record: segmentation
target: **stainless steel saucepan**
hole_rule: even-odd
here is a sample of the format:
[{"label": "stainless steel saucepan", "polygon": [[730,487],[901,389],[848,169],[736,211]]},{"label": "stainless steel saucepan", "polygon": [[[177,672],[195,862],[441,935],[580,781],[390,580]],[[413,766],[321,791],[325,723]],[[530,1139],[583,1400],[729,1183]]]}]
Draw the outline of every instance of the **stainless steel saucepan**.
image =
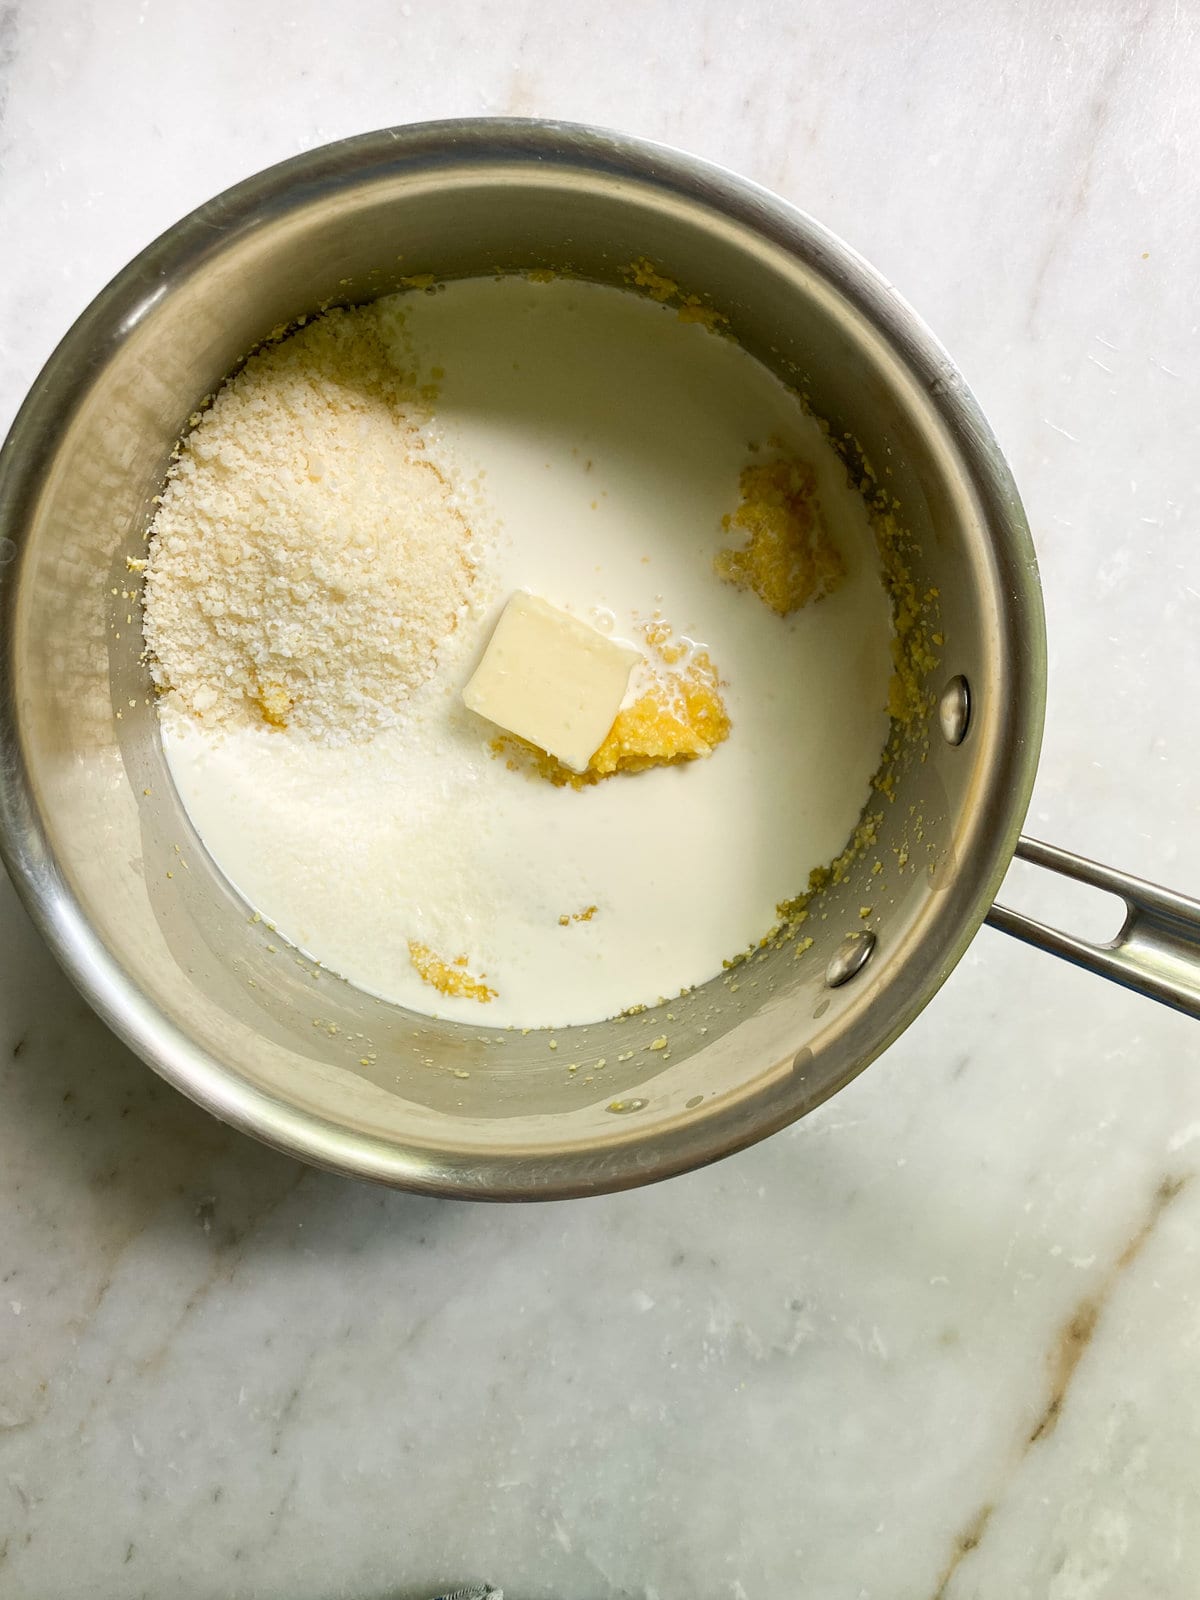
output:
[{"label": "stainless steel saucepan", "polygon": [[[0,833],[7,867],[55,955],[106,1022],[159,1073],[218,1117],[307,1160],[351,1174],[444,1195],[522,1199],[589,1194],[662,1178],[730,1153],[802,1116],[861,1072],[930,1001],[983,920],[1200,1017],[1200,906],[1019,836],[1037,761],[1044,706],[1043,614],[1033,548],[1012,478],[981,413],[945,354],[891,287],[819,224],[747,182],[675,152],[588,128],[526,121],[458,121],[384,131],[330,146],[272,168],[204,205],[152,244],[110,284],[71,329],[36,382],[0,455]],[[937,640],[916,689],[928,716],[895,764],[872,845],[811,908],[803,959],[789,943],[654,1011],[545,1037],[439,1022],[382,1003],[267,946],[270,936],[210,865],[168,780],[150,699],[126,557],[145,528],[173,446],[196,406],[268,331],[328,302],[356,302],[399,287],[400,279],[553,267],[609,283],[643,257],[721,310],[743,346],[798,387],[903,527],[915,592],[938,595]],[[1013,854],[1121,895],[1129,917],[1112,945],[1094,946],[992,904]]]}]

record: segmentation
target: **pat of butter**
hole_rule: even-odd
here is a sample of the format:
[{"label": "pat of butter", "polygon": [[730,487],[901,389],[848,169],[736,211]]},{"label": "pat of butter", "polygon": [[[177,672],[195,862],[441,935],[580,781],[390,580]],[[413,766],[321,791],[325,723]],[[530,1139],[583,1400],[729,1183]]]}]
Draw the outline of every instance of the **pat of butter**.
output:
[{"label": "pat of butter", "polygon": [[574,771],[581,773],[612,727],[640,652],[607,636],[535,595],[519,591],[508,600],[477,670],[462,691],[466,707],[537,746]]}]

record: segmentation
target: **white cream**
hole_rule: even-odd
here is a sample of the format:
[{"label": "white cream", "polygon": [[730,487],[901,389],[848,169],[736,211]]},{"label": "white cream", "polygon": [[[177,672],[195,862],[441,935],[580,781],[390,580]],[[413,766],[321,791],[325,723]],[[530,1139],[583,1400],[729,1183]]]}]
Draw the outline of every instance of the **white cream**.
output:
[{"label": "white cream", "polygon": [[[864,508],[816,426],[785,387],[737,346],[649,301],[592,285],[484,279],[406,297],[406,333],[427,366],[445,369],[427,448],[463,493],[482,550],[479,614],[465,619],[402,725],[353,748],[327,749],[265,727],[231,733],[221,742],[163,708],[164,746],[181,797],[216,864],[278,932],[357,985],[415,1009],[491,1025],[558,1026],[599,1019],[702,982],[774,924],[777,903],[805,887],[810,869],[841,851],[866,801],[887,729],[890,616]],[[510,769],[488,749],[496,729],[464,708],[460,696],[509,594],[525,587],[631,643],[656,610],[680,635],[707,646],[721,675],[733,732],[709,759],[608,780],[577,792]],[[784,621],[711,571],[751,448],[775,437],[816,466],[821,506],[849,570],[837,592]],[[408,957],[410,939],[468,967],[498,992],[490,1003],[445,997],[420,980]],[[595,906],[590,920],[559,920]]]}]

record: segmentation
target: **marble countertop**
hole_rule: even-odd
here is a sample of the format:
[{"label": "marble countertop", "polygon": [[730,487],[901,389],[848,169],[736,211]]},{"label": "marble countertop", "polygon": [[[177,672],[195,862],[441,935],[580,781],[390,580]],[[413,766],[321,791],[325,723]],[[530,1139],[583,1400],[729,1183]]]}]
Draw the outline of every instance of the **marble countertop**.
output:
[{"label": "marble countertop", "polygon": [[[492,1208],[430,1202],[318,1175],[221,1127],[164,1086],[110,1037],[56,971],[5,883],[0,891],[0,1596],[415,1600],[476,1576],[504,1585],[510,1600],[781,1600],[1187,1600],[1200,1581],[1200,1026],[985,931],[936,1002],[884,1059],[814,1117],[736,1159],[649,1191],[558,1207]],[[1193,893],[1200,892],[1200,228],[1200,12],[1185,0],[792,3],[626,0],[571,13],[545,0],[475,3],[6,0],[0,10],[0,419],[5,426],[53,343],[94,292],[149,238],[211,193],[282,156],[369,127],[454,113],[552,114],[618,126],[721,160],[813,211],[874,261],[934,325],[978,392],[1021,483],[1042,560],[1051,644],[1050,701],[1031,832]]]}]

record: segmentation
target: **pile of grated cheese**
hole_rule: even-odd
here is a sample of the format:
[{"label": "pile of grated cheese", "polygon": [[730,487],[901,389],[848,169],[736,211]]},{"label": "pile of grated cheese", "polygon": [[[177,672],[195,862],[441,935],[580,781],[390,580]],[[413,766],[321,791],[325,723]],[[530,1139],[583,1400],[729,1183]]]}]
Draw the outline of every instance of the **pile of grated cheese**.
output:
[{"label": "pile of grated cheese", "polygon": [[360,742],[399,720],[407,697],[434,671],[436,652],[466,611],[473,578],[469,528],[439,470],[423,454],[415,379],[405,359],[401,315],[392,301],[326,312],[287,337],[258,351],[220,391],[181,444],[151,527],[143,626],[154,684],[207,726],[224,727],[256,721],[289,728],[326,745]]}]

